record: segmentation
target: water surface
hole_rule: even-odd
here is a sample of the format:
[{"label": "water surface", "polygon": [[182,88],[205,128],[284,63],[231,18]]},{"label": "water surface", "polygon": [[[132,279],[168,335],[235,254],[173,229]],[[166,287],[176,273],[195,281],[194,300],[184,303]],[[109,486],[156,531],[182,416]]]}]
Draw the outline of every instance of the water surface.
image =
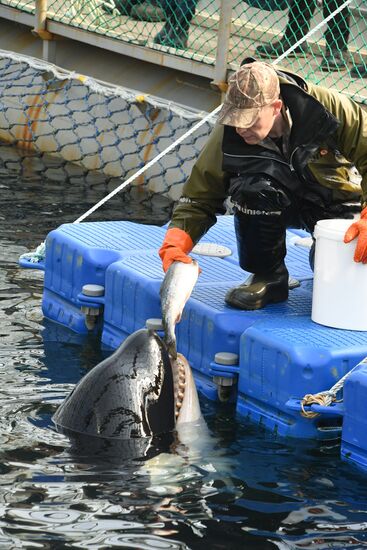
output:
[{"label": "water surface", "polygon": [[[124,548],[177,550],[182,549],[345,549],[367,547],[367,477],[340,460],[338,442],[322,445],[277,439],[270,434],[237,418],[231,406],[213,404],[203,399],[201,403],[208,431],[198,444],[188,447],[177,442],[170,453],[159,454],[148,460],[134,458],[121,460],[114,454],[100,458],[75,455],[67,438],[55,431],[51,418],[58,405],[84,373],[110,353],[101,348],[98,336],[79,336],[53,323],[44,321],[40,310],[43,273],[18,269],[18,256],[41,243],[48,232],[63,223],[73,221],[109,191],[115,183],[101,182],[55,161],[34,159],[3,146],[0,151],[1,222],[0,237],[1,243],[0,406],[0,549],[101,549]],[[137,188],[115,198],[94,215],[90,220],[111,220],[124,219],[162,224],[170,217],[171,204],[159,197],[149,198]]]}]

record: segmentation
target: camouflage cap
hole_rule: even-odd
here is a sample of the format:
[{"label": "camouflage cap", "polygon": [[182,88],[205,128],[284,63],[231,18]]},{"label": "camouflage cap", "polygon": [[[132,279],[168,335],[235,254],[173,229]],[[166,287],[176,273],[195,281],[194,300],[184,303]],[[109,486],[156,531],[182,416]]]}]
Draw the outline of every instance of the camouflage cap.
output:
[{"label": "camouflage cap", "polygon": [[247,128],[251,127],[258,117],[262,108],[279,98],[280,92],[279,80],[276,72],[272,66],[263,62],[254,62],[241,66],[239,70],[230,77],[226,97],[218,116],[218,123],[240,128]]}]

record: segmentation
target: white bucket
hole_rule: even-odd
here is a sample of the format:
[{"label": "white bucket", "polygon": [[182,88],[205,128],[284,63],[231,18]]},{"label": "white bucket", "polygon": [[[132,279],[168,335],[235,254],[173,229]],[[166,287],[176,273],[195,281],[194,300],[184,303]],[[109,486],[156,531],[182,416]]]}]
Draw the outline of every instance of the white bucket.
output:
[{"label": "white bucket", "polygon": [[316,225],[314,234],[316,242],[312,310],[311,319],[317,323],[331,327],[350,330],[367,331],[367,265],[354,262],[353,258],[356,246],[356,239],[346,245],[343,241],[345,232],[354,220],[333,219],[319,221]]}]

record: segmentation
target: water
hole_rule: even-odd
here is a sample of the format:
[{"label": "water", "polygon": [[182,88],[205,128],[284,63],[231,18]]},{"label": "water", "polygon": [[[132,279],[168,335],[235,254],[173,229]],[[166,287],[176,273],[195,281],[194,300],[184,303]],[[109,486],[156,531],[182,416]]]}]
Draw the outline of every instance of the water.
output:
[{"label": "water", "polygon": [[[194,448],[176,444],[174,451],[146,460],[133,459],[121,461],[115,456],[99,459],[73,455],[68,439],[55,431],[51,418],[58,405],[85,372],[108,354],[100,348],[98,337],[81,337],[42,319],[40,306],[42,291],[42,272],[19,270],[17,263],[20,254],[37,246],[48,232],[64,222],[71,222],[108,192],[108,184],[88,182],[80,175],[65,179],[63,167],[53,166],[53,176],[59,174],[59,181],[45,181],[44,170],[34,172],[32,160],[6,148],[0,148],[1,226],[1,263],[0,294],[2,303],[0,332],[1,376],[0,399],[0,549],[102,549],[125,548],[177,550],[186,549],[348,549],[366,547],[367,508],[366,477],[339,459],[339,444],[320,445],[277,439],[257,427],[239,420],[230,406],[213,404],[201,398],[202,409],[209,431]],[[93,219],[125,219],[163,223],[169,218],[171,205],[157,196],[152,201],[137,189],[106,205]]]}]

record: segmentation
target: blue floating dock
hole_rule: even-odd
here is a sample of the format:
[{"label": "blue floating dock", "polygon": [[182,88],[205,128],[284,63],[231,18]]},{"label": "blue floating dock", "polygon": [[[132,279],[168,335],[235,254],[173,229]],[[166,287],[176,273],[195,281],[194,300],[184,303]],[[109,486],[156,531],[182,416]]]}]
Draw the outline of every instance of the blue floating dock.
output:
[{"label": "blue floating dock", "polygon": [[[342,414],[336,414],[332,406],[322,415],[312,419],[300,416],[298,407],[294,408],[292,400],[296,398],[330,389],[366,355],[367,333],[348,331],[325,327],[312,322],[309,315],[302,314],[302,307],[298,311],[290,305],[289,313],[278,305],[278,314],[255,323],[244,332],[241,338],[241,349],[237,407],[240,413],[249,417],[282,435],[325,439],[337,437],[342,425]],[[298,298],[309,303],[310,293]]]},{"label": "blue floating dock", "polygon": [[[367,354],[367,333],[328,328],[311,322],[312,274],[308,259],[309,249],[302,245],[307,234],[299,230],[287,231],[287,253],[286,262],[290,275],[300,281],[301,286],[291,291],[287,302],[270,305],[259,311],[239,311],[225,305],[224,296],[228,289],[244,281],[248,274],[239,267],[232,216],[222,216],[201,241],[224,245],[232,249],[232,255],[222,259],[197,255],[202,272],[176,331],[179,351],[187,357],[193,369],[199,390],[211,399],[218,399],[217,387],[213,379],[227,379],[234,389],[232,393],[239,415],[247,417],[282,435],[300,438],[330,439],[340,435],[343,422],[342,407],[331,407],[320,416],[313,419],[304,418],[300,413],[299,401],[306,394],[329,389]],[[45,277],[43,300],[43,311],[45,316],[81,334],[86,332],[84,307],[99,308],[99,325],[105,347],[115,348],[130,334],[145,325],[147,319],[161,317],[159,289],[164,276],[158,251],[167,228],[124,222],[98,222],[78,224],[65,224],[48,235],[46,243]],[[215,355],[221,351],[239,355],[239,364],[223,365],[215,362]],[[83,296],[82,289],[85,284],[103,285],[105,291],[104,296],[97,298]]]},{"label": "blue floating dock", "polygon": [[367,471],[367,417],[366,413],[367,391],[367,362],[363,361],[350,376],[346,379],[344,389],[344,412],[341,447],[341,457],[345,460]]},{"label": "blue floating dock", "polygon": [[165,231],[163,228],[126,222],[97,222],[99,223],[65,224],[48,234],[46,241],[46,256],[44,268],[45,272],[44,289],[42,307],[44,315],[48,318],[60,323],[79,333],[87,333],[84,314],[80,309],[82,305],[88,305],[88,301],[81,302],[79,298],[82,288],[86,284],[96,284],[105,286],[106,270],[110,265],[126,256],[133,254],[137,257],[143,252],[156,251],[162,242]]}]

